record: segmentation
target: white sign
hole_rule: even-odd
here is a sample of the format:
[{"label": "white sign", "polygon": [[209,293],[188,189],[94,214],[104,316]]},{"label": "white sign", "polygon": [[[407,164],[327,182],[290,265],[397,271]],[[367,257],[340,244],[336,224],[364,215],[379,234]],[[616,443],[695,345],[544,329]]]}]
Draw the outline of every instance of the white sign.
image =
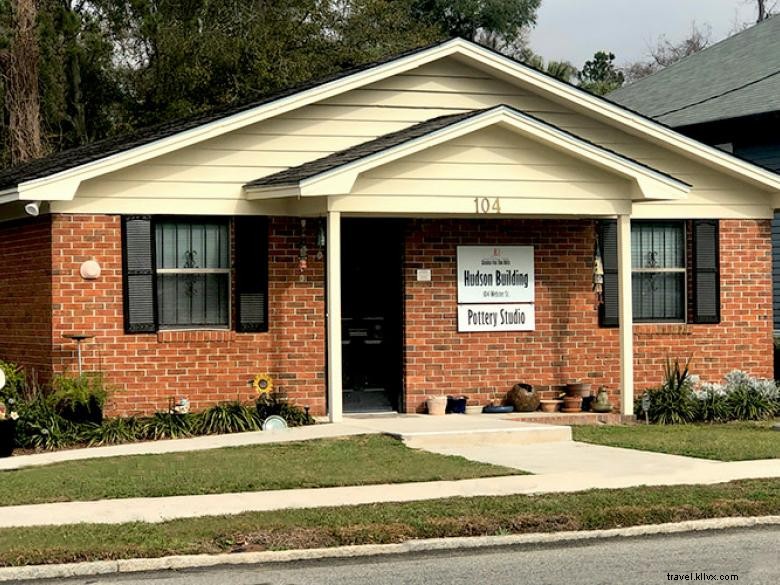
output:
[{"label": "white sign", "polygon": [[534,252],[532,246],[458,246],[457,253],[458,303],[534,303]]},{"label": "white sign", "polygon": [[468,304],[458,305],[458,332],[513,331],[532,331],[535,327],[535,312],[533,304],[525,304],[514,303],[510,304]]}]

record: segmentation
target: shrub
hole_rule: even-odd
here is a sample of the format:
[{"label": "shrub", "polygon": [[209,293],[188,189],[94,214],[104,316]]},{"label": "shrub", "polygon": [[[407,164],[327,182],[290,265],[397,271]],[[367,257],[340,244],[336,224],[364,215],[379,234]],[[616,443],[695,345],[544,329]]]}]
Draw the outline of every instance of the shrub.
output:
[{"label": "shrub", "polygon": [[290,403],[284,393],[280,391],[274,391],[269,393],[261,395],[256,402],[256,415],[257,419],[260,424],[268,417],[274,415],[280,416],[286,420],[289,426],[301,426],[314,424],[314,420],[307,410]]},{"label": "shrub", "polygon": [[114,445],[139,441],[143,438],[144,429],[137,418],[133,417],[121,418],[105,419],[101,425],[89,423],[80,426],[78,432],[78,437],[81,442],[85,443],[89,446],[99,446]]},{"label": "shrub", "polygon": [[731,419],[742,420],[762,420],[771,416],[774,412],[774,403],[777,393],[777,387],[773,381],[756,379],[741,371],[736,370],[728,373],[725,379],[726,402],[729,413]]},{"label": "shrub", "polygon": [[72,377],[60,375],[55,377],[52,383],[53,392],[49,399],[59,414],[65,418],[74,422],[92,422],[98,424],[102,423],[102,410],[108,395],[108,390],[104,384],[102,375],[97,372],[76,377]]},{"label": "shrub", "polygon": [[219,403],[209,408],[198,415],[195,427],[196,434],[218,434],[254,431],[259,429],[259,425],[250,408],[238,401]]},{"label": "shrub", "polygon": [[719,422],[731,419],[730,411],[727,400],[727,394],[725,390],[721,385],[704,383],[695,392],[697,410],[696,415],[697,420],[708,422]]},{"label": "shrub", "polygon": [[194,423],[194,415],[163,412],[157,412],[153,416],[142,419],[139,424],[140,428],[138,436],[143,439],[151,440],[170,439],[182,438],[192,436]]},{"label": "shrub", "polygon": [[[667,359],[664,370],[664,382],[660,387],[648,390],[644,393],[649,399],[649,406],[647,412],[650,421],[659,424],[682,424],[694,421],[697,415],[697,405],[692,392],[692,382],[689,377],[689,369],[690,359],[682,366],[678,360]],[[641,416],[645,415],[640,403],[640,407],[637,411]]]},{"label": "shrub", "polygon": [[77,442],[77,427],[71,422],[61,417],[40,394],[30,399],[21,403],[18,408],[19,418],[16,429],[16,441],[18,446],[23,448],[44,450],[59,449],[70,446]]}]

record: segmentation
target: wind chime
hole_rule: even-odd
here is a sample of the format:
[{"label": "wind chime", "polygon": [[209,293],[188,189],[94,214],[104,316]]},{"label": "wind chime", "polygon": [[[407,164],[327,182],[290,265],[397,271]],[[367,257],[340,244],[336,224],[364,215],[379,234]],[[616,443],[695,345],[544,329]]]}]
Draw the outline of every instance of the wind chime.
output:
[{"label": "wind chime", "polygon": [[596,308],[603,304],[604,267],[600,249],[598,233],[596,232],[594,246],[593,271],[592,278],[592,288],[596,298]]}]

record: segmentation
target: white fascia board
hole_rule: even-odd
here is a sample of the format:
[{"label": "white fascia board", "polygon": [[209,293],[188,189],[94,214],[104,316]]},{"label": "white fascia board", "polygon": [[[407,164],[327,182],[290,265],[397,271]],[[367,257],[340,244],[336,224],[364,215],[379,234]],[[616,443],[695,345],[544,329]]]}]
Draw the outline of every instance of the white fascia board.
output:
[{"label": "white fascia board", "polygon": [[15,189],[7,189],[0,192],[0,204],[3,204],[12,202],[17,201],[20,199],[18,191],[14,188]]},{"label": "white fascia board", "polygon": [[300,182],[300,195],[305,196],[319,196],[348,194],[361,173],[487,127],[499,124],[562,152],[600,167],[607,171],[635,181],[644,199],[684,199],[692,188],[687,184],[592,144],[506,106],[499,106],[420,137],[306,179]]},{"label": "white fascia board", "polygon": [[463,41],[457,52],[464,57],[476,61],[489,68],[500,71],[516,79],[524,81],[549,94],[565,98],[567,102],[614,121],[633,130],[640,135],[690,155],[732,175],[747,180],[753,184],[762,188],[776,191],[780,190],[780,178],[777,174],[735,157],[723,151],[694,140],[650,119],[641,116],[605,99],[594,96],[585,91],[560,81],[502,55],[474,44]]},{"label": "white fascia board", "polygon": [[244,191],[247,195],[247,200],[273,199],[276,198],[300,198],[302,194],[300,187],[296,184],[292,185],[288,184],[282,184],[280,185],[258,186],[257,187],[245,186]]}]

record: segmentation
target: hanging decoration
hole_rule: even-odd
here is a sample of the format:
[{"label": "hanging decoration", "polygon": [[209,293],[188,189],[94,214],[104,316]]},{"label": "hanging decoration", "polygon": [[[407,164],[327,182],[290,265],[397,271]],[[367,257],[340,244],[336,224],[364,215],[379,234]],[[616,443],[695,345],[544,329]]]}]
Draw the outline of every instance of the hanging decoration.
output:
[{"label": "hanging decoration", "polygon": [[594,248],[593,268],[592,283],[593,291],[596,295],[596,305],[598,306],[603,304],[604,268],[600,248],[598,234],[596,234]]},{"label": "hanging decoration", "polygon": [[308,249],[306,245],[305,235],[306,223],[306,219],[301,219],[301,234],[299,250],[299,282],[305,282],[306,280],[305,271],[308,265]]},{"label": "hanging decoration", "polygon": [[323,250],[325,246],[326,240],[326,236],[325,231],[324,222],[321,218],[319,221],[318,219],[317,240],[316,238],[317,251],[316,256],[317,260],[323,260]]}]

